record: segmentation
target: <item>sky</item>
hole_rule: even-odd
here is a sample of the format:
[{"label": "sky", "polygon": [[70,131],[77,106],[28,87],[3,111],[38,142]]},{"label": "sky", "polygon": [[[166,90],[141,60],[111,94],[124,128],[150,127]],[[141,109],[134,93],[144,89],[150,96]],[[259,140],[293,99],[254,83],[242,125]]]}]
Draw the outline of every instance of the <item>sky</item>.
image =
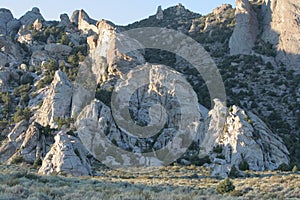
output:
[{"label": "sky", "polygon": [[235,4],[235,0],[168,0],[99,0],[71,0],[67,1],[61,0],[0,0],[0,8],[6,8],[11,10],[15,18],[19,18],[34,7],[38,7],[46,20],[59,20],[60,14],[67,13],[70,17],[74,10],[83,9],[87,12],[90,17],[96,20],[107,19],[119,25],[125,25],[146,18],[151,15],[155,14],[158,6],[161,5],[163,9],[182,3],[186,8],[196,13],[205,14],[210,13],[215,8],[225,3],[228,3],[234,6]]}]

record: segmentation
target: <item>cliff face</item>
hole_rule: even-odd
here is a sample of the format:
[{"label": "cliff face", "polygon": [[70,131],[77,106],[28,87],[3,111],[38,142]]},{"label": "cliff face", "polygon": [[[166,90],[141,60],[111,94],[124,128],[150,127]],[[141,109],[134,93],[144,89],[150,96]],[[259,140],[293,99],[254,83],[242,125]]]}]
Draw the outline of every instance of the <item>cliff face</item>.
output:
[{"label": "cliff face", "polygon": [[234,29],[234,31],[231,37],[229,42],[230,54],[234,55],[241,54],[249,54],[251,53],[258,34],[258,24],[257,13],[253,10],[252,6],[249,2],[248,0],[237,0],[236,3],[236,13],[235,11],[236,19],[236,25]]},{"label": "cliff face", "polygon": [[300,0],[288,0],[284,1],[280,0],[265,0],[262,5],[263,25],[263,33],[262,38],[267,41],[274,45],[274,47],[278,50],[278,54],[275,59],[279,62],[283,62],[289,68],[299,71],[300,55],[300,43],[299,45],[300,37]]},{"label": "cliff face", "polygon": [[290,69],[299,70],[299,66],[298,64],[300,60],[299,55],[300,48],[299,39],[300,35],[299,31],[300,21],[299,0],[289,0],[285,1],[277,0],[251,1],[247,0],[236,0],[236,25],[235,27],[229,43],[230,52],[232,55],[243,54],[249,54],[253,53],[253,48],[257,40],[261,39],[272,44],[273,48],[277,50],[276,60],[278,64],[283,63]]}]

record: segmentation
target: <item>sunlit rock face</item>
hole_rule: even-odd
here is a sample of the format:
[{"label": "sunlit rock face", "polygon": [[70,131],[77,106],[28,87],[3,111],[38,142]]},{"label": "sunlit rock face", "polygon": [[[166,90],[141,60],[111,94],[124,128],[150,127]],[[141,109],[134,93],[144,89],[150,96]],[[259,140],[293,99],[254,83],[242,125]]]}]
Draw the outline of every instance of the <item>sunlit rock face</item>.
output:
[{"label": "sunlit rock face", "polygon": [[41,168],[39,169],[39,173],[48,175],[53,174],[70,174],[74,176],[85,176],[92,175],[92,172],[89,159],[87,157],[88,153],[82,145],[78,138],[68,135],[64,132],[60,132],[54,137],[55,141],[49,152],[48,152],[43,161]]},{"label": "sunlit rock face", "polygon": [[236,3],[236,25],[234,29],[234,31],[230,39],[229,46],[231,55],[242,54],[249,54],[251,53],[258,34],[258,24],[257,15],[251,6],[251,5],[248,0],[237,0]]},{"label": "sunlit rock face", "polygon": [[72,84],[67,77],[62,71],[56,71],[53,82],[52,83],[50,87],[49,92],[44,101],[40,109],[38,109],[34,116],[36,122],[37,122],[44,126],[50,125],[51,128],[57,128],[57,124],[55,121],[58,117],[63,118],[68,118],[70,115],[71,102],[72,94],[72,88],[73,88]]},{"label": "sunlit rock face", "polygon": [[276,59],[279,61],[284,62],[288,68],[293,69],[299,71],[300,55],[300,0],[287,0],[283,1],[279,0],[265,0],[262,7],[263,25],[263,33],[262,38],[267,41],[274,45],[278,52]]},{"label": "sunlit rock face", "polygon": [[[202,149],[211,154],[211,159],[214,161],[212,165],[214,175],[221,174],[224,176],[224,171],[217,171],[221,169],[226,169],[227,176],[232,166],[236,166],[238,168],[241,163],[245,160],[249,165],[249,169],[259,171],[268,169],[273,170],[283,163],[289,163],[289,153],[282,140],[269,129],[264,122],[251,112],[247,112],[236,106],[233,106],[228,109],[219,102],[217,100],[215,106],[209,113],[209,125],[206,130],[205,134],[207,134],[202,145]],[[219,161],[220,159],[215,160],[218,153],[224,155],[224,158],[222,162]],[[223,149],[217,153],[212,149],[218,145]],[[218,122],[222,122],[222,126],[217,126]],[[222,167],[218,166],[220,165],[225,165]],[[225,124],[222,120],[225,119]]]}]

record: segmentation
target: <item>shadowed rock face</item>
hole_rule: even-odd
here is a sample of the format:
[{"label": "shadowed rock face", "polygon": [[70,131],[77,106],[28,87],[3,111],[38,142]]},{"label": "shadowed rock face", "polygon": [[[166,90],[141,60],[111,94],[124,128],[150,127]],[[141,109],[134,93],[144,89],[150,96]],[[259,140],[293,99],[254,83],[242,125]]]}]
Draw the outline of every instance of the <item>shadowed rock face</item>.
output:
[{"label": "shadowed rock face", "polygon": [[248,0],[236,0],[236,25],[234,29],[234,31],[230,39],[229,46],[231,55],[242,54],[249,54],[251,53],[258,34],[258,23],[256,14]]},{"label": "shadowed rock face", "polygon": [[12,20],[13,20],[13,16],[11,12],[9,11],[11,10],[4,9],[0,9],[0,34],[6,34],[7,32],[7,23]]},{"label": "shadowed rock face", "polygon": [[21,23],[23,25],[27,26],[33,24],[37,19],[40,20],[44,21],[44,19],[40,12],[39,8],[35,8],[37,7],[33,8],[30,12],[29,10],[24,16],[22,16],[19,20]]},{"label": "shadowed rock face", "polygon": [[276,56],[277,61],[283,62],[288,68],[293,69],[299,71],[300,55],[300,0],[265,0],[263,4],[262,11],[262,15],[264,16],[263,33],[262,38],[266,41],[271,42],[278,51],[277,58]]}]

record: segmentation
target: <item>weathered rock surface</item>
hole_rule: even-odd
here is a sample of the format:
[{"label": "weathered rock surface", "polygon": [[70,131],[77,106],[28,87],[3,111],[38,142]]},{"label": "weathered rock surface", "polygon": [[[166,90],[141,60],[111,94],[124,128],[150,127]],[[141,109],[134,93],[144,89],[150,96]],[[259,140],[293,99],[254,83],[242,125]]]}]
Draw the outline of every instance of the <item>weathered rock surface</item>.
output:
[{"label": "weathered rock surface", "polygon": [[[49,35],[41,42],[34,39],[32,30],[24,27],[31,24],[36,31],[56,24],[44,21],[38,9],[34,9],[21,18],[20,22],[12,17],[6,9],[2,15],[0,10],[0,32],[7,35],[13,30],[17,32],[21,22],[23,26],[16,37],[22,45],[12,42],[10,36],[0,36],[0,91],[10,92],[13,97],[13,87],[18,87],[29,77],[35,80],[29,93],[29,101],[26,105],[34,113],[29,122],[23,121],[6,129],[0,136],[7,136],[0,148],[0,162],[10,163],[18,156],[30,164],[46,155],[40,174],[65,173],[77,176],[92,175],[90,160],[91,156],[76,135],[77,133],[94,155],[101,155],[103,163],[115,166],[146,165],[162,165],[164,160],[155,154],[157,150],[164,148],[173,140],[180,126],[185,128],[180,133],[191,132],[195,133],[193,147],[185,153],[193,156],[181,158],[182,163],[191,164],[194,155],[201,157],[208,155],[213,163],[209,165],[214,176],[226,177],[234,165],[237,169],[241,162],[246,161],[252,170],[276,169],[281,163],[289,163],[288,152],[281,139],[274,134],[256,115],[233,106],[229,109],[217,99],[213,109],[209,111],[198,103],[197,96],[191,88],[180,84],[183,77],[197,85],[199,80],[193,75],[194,71],[176,56],[173,70],[158,64],[145,64],[144,52],[127,50],[143,46],[122,33],[123,29],[106,20],[98,21],[92,20],[83,10],[74,12],[70,20],[67,15],[62,15],[58,27],[63,27],[68,37],[76,49],[84,51],[86,46],[82,39],[87,39],[89,55],[80,65],[76,80],[73,85],[62,71],[56,71],[52,84],[38,90],[34,89],[42,79],[46,79],[44,64],[51,59],[55,59],[61,69],[70,73],[77,73],[66,58],[73,49],[67,45],[56,44],[59,38],[55,33]],[[157,14],[149,18],[150,22],[170,23],[169,27],[191,34],[207,34],[201,31],[209,31],[208,37],[214,36],[217,25],[230,22],[228,30],[231,34],[233,8],[227,4],[217,8],[206,18],[189,11],[180,5],[162,11],[159,7]],[[257,31],[258,26],[255,13],[247,0],[237,0],[237,25],[230,42],[232,54],[250,54],[256,37]],[[50,128],[58,128],[57,117],[67,119],[72,116],[76,121],[75,128],[79,131],[75,133],[63,131],[56,135],[54,145],[49,152],[55,133]],[[112,91],[119,93],[124,86],[131,93],[130,100],[119,105],[121,112],[115,112],[111,106]],[[154,125],[162,125],[155,136],[150,130],[138,133],[147,134],[145,138],[135,135],[136,131]],[[180,151],[180,147],[185,141],[179,137],[174,142],[172,151],[167,157]],[[212,52],[220,45],[227,44],[228,38],[224,38],[224,44],[216,44],[212,42],[206,46]],[[277,8],[277,4],[272,6],[273,15],[291,4],[283,4]],[[130,116],[120,124],[123,112],[128,107]],[[277,36],[271,34],[265,40],[276,44]],[[264,27],[264,34],[273,25],[266,20]],[[217,145],[222,146],[222,152],[217,153],[212,150]],[[137,77],[142,81],[149,80],[147,84],[135,83]],[[185,94],[180,104],[176,94]],[[13,101],[13,106],[21,105],[17,97]],[[189,53],[183,49],[177,49],[183,55]],[[181,122],[181,117],[187,113],[189,117]],[[117,100],[121,102],[127,95],[121,95]],[[287,49],[283,44],[285,39],[277,46]],[[141,154],[148,152],[149,158]],[[174,70],[188,73],[183,75]],[[74,27],[71,23],[75,23],[79,28]],[[109,145],[113,145],[114,149],[110,150]],[[41,99],[44,104],[38,106]],[[193,126],[187,126],[190,121]],[[292,10],[297,14],[298,10]],[[155,104],[164,105],[160,107]]]},{"label": "weathered rock surface", "polygon": [[33,28],[38,31],[42,31],[41,30],[43,27],[42,20],[38,18],[38,19],[35,20],[33,24]]},{"label": "weathered rock surface", "polygon": [[[126,73],[133,67],[145,63],[144,57],[142,55],[139,51],[134,51],[126,53],[126,49],[130,49],[130,45],[132,45],[132,39],[126,43],[122,34],[120,34],[116,26],[113,23],[103,20],[97,23],[99,35],[94,35],[88,38],[89,49],[90,51],[89,57],[81,64],[78,77],[74,87],[74,91],[72,101],[72,116],[77,115],[82,108],[93,100],[96,87],[98,83],[108,82],[115,77],[122,77],[122,75]],[[108,87],[112,87],[111,83],[108,83]],[[118,43],[119,40],[125,43]]]},{"label": "weathered rock surface", "polygon": [[[135,77],[139,77],[143,80],[149,79],[149,85],[139,88],[134,94],[131,105],[128,109],[132,112],[132,120],[122,121],[121,113],[116,113],[112,118],[111,109],[99,101],[93,101],[87,106],[86,106],[78,116],[77,121],[78,135],[95,155],[102,158],[103,163],[122,166],[122,164],[129,165],[147,165],[150,163],[144,163],[140,160],[145,160],[149,159],[156,165],[160,165],[164,162],[153,155],[146,158],[143,155],[138,161],[133,154],[156,150],[166,147],[169,151],[169,155],[179,153],[171,150],[167,146],[175,135],[180,134],[182,130],[178,127],[186,127],[183,129],[191,134],[197,132],[199,124],[200,112],[198,107],[194,107],[190,110],[191,102],[197,102],[195,94],[187,87],[182,83],[178,73],[159,65],[144,65],[146,66],[133,70],[123,77],[127,82],[116,87],[116,91],[121,92],[123,87],[130,91],[135,91],[134,86]],[[133,136],[139,132],[142,127],[136,128],[136,124],[148,124],[144,131],[144,134],[150,134],[144,139]],[[157,126],[161,123],[161,134],[156,138],[150,137],[156,129],[150,126]],[[165,111],[148,108],[152,106],[153,102],[160,104],[167,110]],[[114,156],[121,154],[120,148],[124,150],[130,149],[135,153],[131,154],[125,154],[122,158]],[[191,95],[183,96],[180,105],[174,96],[175,90],[178,95],[188,93]],[[116,141],[117,148],[119,152],[110,151],[109,142]],[[190,113],[190,118],[186,120],[181,119],[180,112],[185,113]],[[123,104],[119,105],[118,110],[122,110],[126,109],[126,100]],[[178,80],[173,84],[168,84],[164,82],[167,80]],[[194,128],[184,123],[193,123]],[[169,90],[165,90],[162,86],[167,85]],[[115,102],[122,102],[122,99],[116,99]],[[166,112],[168,116],[164,116],[162,112]],[[121,93],[120,98],[126,98]],[[197,112],[197,117],[191,114]],[[163,122],[167,122],[164,128]],[[132,124],[133,120],[137,122]],[[179,140],[179,144],[172,145],[181,145]],[[106,155],[102,155],[104,151]],[[116,124],[116,119],[119,119]]]},{"label": "weathered rock surface", "polygon": [[[218,26],[218,24],[226,24],[226,19],[227,21],[229,16],[233,11],[234,13],[232,6],[229,4],[222,4],[222,5],[218,7],[213,10],[211,15],[207,16],[205,20],[205,24],[204,31],[208,32],[209,31],[211,35],[211,31],[215,30],[214,29],[214,27]],[[201,21],[197,23],[200,24],[201,22]]]},{"label": "weathered rock surface", "polygon": [[66,14],[62,14],[61,13],[60,18],[61,22],[60,20],[58,27],[69,27],[71,24],[71,22],[68,15]]},{"label": "weathered rock surface", "polygon": [[1,71],[0,72],[0,92],[7,92],[9,88],[8,84],[9,85],[10,76],[10,72],[7,70],[3,71],[5,70]]},{"label": "weathered rock surface", "polygon": [[60,44],[46,44],[44,48],[45,48],[45,50],[49,52],[52,56],[53,54],[61,56],[65,56],[69,55],[72,50],[73,49],[69,46]]},{"label": "weathered rock surface", "polygon": [[43,156],[45,156],[46,152],[49,151],[49,146],[53,143],[51,137],[45,135],[42,131],[42,127],[38,124],[34,122],[29,126],[27,121],[24,120],[16,124],[15,128],[9,133],[8,138],[4,142],[0,149],[0,162],[11,163],[17,157],[21,157],[23,162],[32,164],[38,159],[42,159]]},{"label": "weathered rock surface", "polygon": [[[217,103],[213,110],[209,112],[210,119],[210,123],[207,134],[202,145],[202,148],[207,151],[212,151],[212,146],[220,145],[223,147],[222,154],[225,156],[224,165],[236,166],[238,169],[239,164],[245,161],[249,164],[249,169],[254,170],[266,170],[268,169],[273,170],[283,163],[289,164],[289,153],[286,147],[280,138],[271,132],[271,130],[255,115],[250,112],[247,113],[243,110],[236,106],[232,106],[229,110],[224,106],[217,102]],[[218,126],[219,122],[222,126]],[[220,166],[215,170],[219,170]],[[225,123],[221,120],[226,120]],[[225,167],[225,168],[229,169],[231,168]]]},{"label": "weathered rock surface", "polygon": [[10,10],[2,8],[1,10],[0,8],[0,35],[2,34],[6,35],[7,33],[7,27],[8,21],[9,23],[12,19],[13,21],[13,16]]},{"label": "weathered rock surface", "polygon": [[11,66],[17,65],[21,64],[22,60],[22,52],[18,45],[12,42],[10,37],[8,36],[0,36],[0,66],[3,67],[8,63],[10,67]]},{"label": "weathered rock surface", "polygon": [[222,5],[214,9],[212,12],[215,16],[219,16],[224,14],[228,9],[232,9],[232,5],[228,4],[222,4]]},{"label": "weathered rock surface", "polygon": [[284,62],[287,66],[287,67],[299,71],[300,55],[300,0],[287,0],[283,1],[277,0],[265,0],[262,7],[262,14],[264,18],[263,25],[263,33],[262,38],[266,41],[270,42],[278,51],[277,58],[276,56],[277,61]]},{"label": "weathered rock surface", "polygon": [[19,33],[18,31],[18,36],[17,41],[22,44],[28,44],[32,45],[33,41],[33,37],[31,31],[27,30],[20,29]]},{"label": "weathered rock surface", "polygon": [[161,20],[162,20],[164,16],[163,11],[161,6],[159,6],[157,10],[156,17],[156,19]]},{"label": "weathered rock surface", "polygon": [[64,118],[68,118],[70,115],[70,110],[72,94],[72,84],[69,80],[67,76],[62,71],[58,70],[54,75],[54,79],[49,90],[49,92],[42,105],[40,109],[35,113],[34,117],[36,122],[37,122],[44,126],[50,125],[50,127],[54,128],[58,127],[55,121],[58,117]]},{"label": "weathered rock surface", "polygon": [[68,135],[64,132],[59,132],[55,137],[55,142],[47,154],[44,159],[41,167],[39,170],[39,174],[60,174],[58,173],[66,174],[70,174],[74,176],[85,176],[92,175],[92,172],[89,159],[87,158],[88,154],[84,147],[78,139],[78,138]]},{"label": "weathered rock surface", "polygon": [[77,10],[75,11],[74,11],[71,17],[70,21],[75,24],[78,25],[78,29],[83,31],[83,32],[87,34],[91,31],[94,33],[98,33],[98,30],[96,26],[97,21],[90,18],[87,13],[83,10]]},{"label": "weathered rock surface", "polygon": [[40,51],[36,51],[32,53],[29,63],[32,66],[36,69],[40,67],[43,62],[48,61],[50,60],[50,56],[48,52],[48,51],[43,50],[43,52],[41,49]]},{"label": "weathered rock surface", "polygon": [[18,31],[21,25],[20,21],[16,20],[18,19],[14,19],[10,21],[7,23],[7,35],[15,35]]},{"label": "weathered rock surface", "polygon": [[29,11],[18,20],[22,23],[20,24],[27,26],[33,24],[37,19],[40,20],[44,21],[44,19],[40,12],[39,8],[34,7],[31,11]]},{"label": "weathered rock surface", "polygon": [[258,25],[257,14],[256,14],[248,0],[237,0],[236,3],[236,25],[234,29],[234,31],[230,39],[229,46],[231,55],[242,54],[250,54],[254,45],[257,36],[259,32],[258,29]]}]

